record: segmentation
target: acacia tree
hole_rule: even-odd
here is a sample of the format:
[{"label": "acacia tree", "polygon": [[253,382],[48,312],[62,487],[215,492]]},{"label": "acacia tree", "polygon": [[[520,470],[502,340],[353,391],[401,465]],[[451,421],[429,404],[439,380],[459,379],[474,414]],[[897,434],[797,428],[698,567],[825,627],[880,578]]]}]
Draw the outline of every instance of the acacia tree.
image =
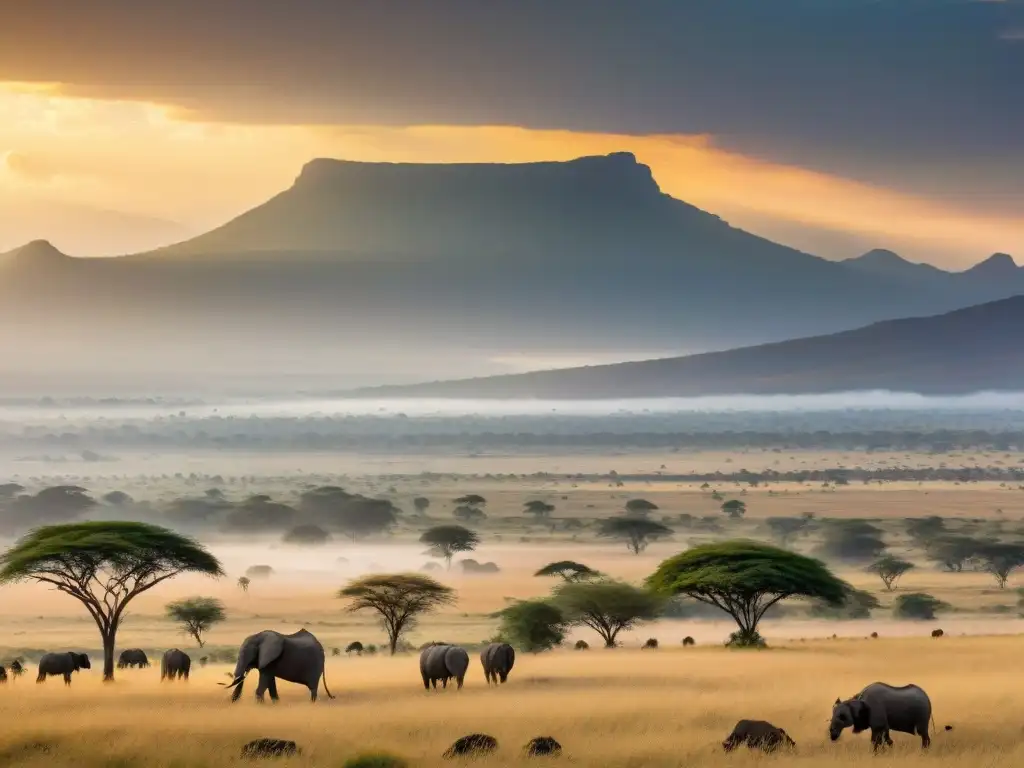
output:
[{"label": "acacia tree", "polygon": [[200,648],[204,646],[203,634],[211,629],[215,624],[226,620],[226,613],[223,605],[219,600],[209,597],[193,597],[169,603],[165,608],[167,617],[181,624],[184,632],[195,638]]},{"label": "acacia tree", "polygon": [[24,536],[0,558],[0,584],[27,580],[47,584],[81,602],[94,620],[101,634],[104,656],[104,681],[113,680],[116,634],[128,605],[136,596],[181,573],[192,572],[217,577],[224,575],[219,561],[196,541],[162,527],[138,522],[92,521],[41,527]]},{"label": "acacia tree", "polygon": [[555,506],[542,500],[534,500],[524,503],[524,510],[527,514],[531,514],[538,520],[549,517],[551,513],[555,511]]},{"label": "acacia tree", "polygon": [[251,582],[250,578],[246,576],[242,576],[237,579],[236,585],[244,592],[242,593],[247,593]]},{"label": "acacia tree", "polygon": [[548,564],[537,571],[534,576],[538,577],[547,576],[558,576],[567,582],[576,582],[601,577],[599,572],[583,564],[572,561],[556,561]]},{"label": "acacia tree", "polygon": [[733,519],[738,519],[742,518],[746,511],[746,504],[742,500],[736,499],[731,499],[721,504],[721,511]]},{"label": "acacia tree", "polygon": [[604,537],[615,538],[625,541],[627,547],[637,555],[645,549],[651,541],[671,534],[673,532],[668,527],[654,521],[635,517],[618,517],[608,519],[602,522],[597,535]]},{"label": "acacia tree", "polygon": [[878,575],[881,579],[887,591],[893,591],[896,587],[896,583],[902,575],[911,570],[915,567],[913,563],[903,560],[892,555],[884,555],[869,566],[866,571]]},{"label": "acacia tree", "polygon": [[487,500],[482,496],[478,494],[468,494],[454,499],[454,504],[461,505],[477,506],[479,507],[486,506]]},{"label": "acacia tree", "polygon": [[984,571],[994,576],[1000,588],[1004,588],[1012,572],[1016,569],[1024,565],[1024,545],[1013,543],[1002,543],[995,542],[982,544],[976,556],[981,562]]},{"label": "acacia tree", "polygon": [[608,580],[587,583],[569,582],[559,585],[554,592],[553,602],[562,612],[567,622],[571,624],[582,624],[596,631],[603,639],[606,647],[615,647],[617,635],[623,630],[631,629],[641,622],[658,618],[665,601],[659,594],[626,583]]},{"label": "acacia tree", "polygon": [[421,535],[420,542],[429,545],[428,553],[432,556],[444,559],[449,570],[453,556],[458,553],[473,551],[480,542],[479,536],[474,532],[460,525],[442,525],[430,528]]},{"label": "acacia tree", "polygon": [[651,512],[660,509],[657,505],[650,501],[642,498],[627,500],[625,507],[627,514],[642,517],[646,517]]},{"label": "acacia tree", "polygon": [[418,514],[423,515],[430,506],[430,499],[426,497],[420,496],[413,499],[413,505]]},{"label": "acacia tree", "polygon": [[455,602],[455,591],[428,576],[417,574],[385,574],[368,576],[353,580],[338,592],[338,597],[349,600],[348,611],[374,610],[380,615],[382,624],[388,635],[391,655],[395,655],[401,634],[413,627],[420,616]]},{"label": "acacia tree", "polygon": [[795,597],[812,598],[836,607],[843,604],[850,588],[820,561],[762,543],[743,540],[734,540],[701,545],[663,561],[647,581],[648,587],[665,595],[684,595],[722,609],[734,619],[739,629],[735,636],[735,645],[760,645],[762,641],[757,630],[759,622],[767,610],[780,601]]},{"label": "acacia tree", "polygon": [[797,535],[807,530],[811,521],[804,517],[770,517],[765,522],[772,534],[782,546],[788,546]]}]

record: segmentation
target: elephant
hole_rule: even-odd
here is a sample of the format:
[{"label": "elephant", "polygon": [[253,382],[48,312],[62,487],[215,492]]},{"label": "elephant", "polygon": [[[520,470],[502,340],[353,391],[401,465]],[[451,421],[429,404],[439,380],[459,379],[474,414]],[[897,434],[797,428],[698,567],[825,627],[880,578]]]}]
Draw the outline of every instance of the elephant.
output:
[{"label": "elephant", "polygon": [[259,680],[255,695],[258,702],[263,703],[264,692],[269,692],[272,701],[278,701],[276,678],[306,686],[310,692],[312,702],[316,702],[321,677],[328,697],[335,698],[330,692],[326,682],[324,648],[313,634],[303,628],[294,634],[285,635],[273,630],[264,630],[245,639],[240,648],[232,683],[222,684],[233,689],[231,701],[237,701],[241,695],[246,674],[253,669],[259,670]]},{"label": "elephant", "polygon": [[420,669],[424,687],[429,690],[431,685],[436,689],[437,680],[442,681],[442,686],[446,689],[448,680],[455,677],[458,689],[462,689],[469,662],[469,656],[465,649],[457,646],[442,644],[427,646],[420,654]]},{"label": "elephant", "polygon": [[137,666],[140,668],[146,668],[150,666],[149,660],[143,650],[137,648],[133,649],[126,649],[121,652],[117,664],[117,668],[121,669],[126,668],[133,668]]},{"label": "elephant", "polygon": [[784,729],[775,726],[767,721],[742,719],[738,721],[731,733],[722,743],[723,749],[728,753],[741,744],[746,744],[749,749],[759,749],[767,753],[773,752],[780,747],[786,746],[791,748],[796,746],[795,742],[791,739]]},{"label": "elephant", "polygon": [[891,746],[890,731],[920,735],[923,748],[928,748],[931,740],[928,731],[929,720],[933,718],[930,699],[923,689],[913,684],[897,687],[875,681],[853,697],[844,701],[837,698],[834,704],[829,732],[831,741],[839,740],[842,730],[852,726],[854,734],[870,729],[873,751],[884,745]]},{"label": "elephant", "polygon": [[64,653],[50,653],[43,655],[39,661],[37,683],[43,683],[47,676],[62,675],[66,686],[70,685],[72,673],[84,669],[91,669],[90,661],[87,654],[81,654],[72,652]]},{"label": "elephant", "polygon": [[190,656],[176,648],[165,651],[161,661],[161,681],[168,679],[172,681],[176,679],[183,679],[187,681],[189,677],[191,662]]},{"label": "elephant", "polygon": [[504,684],[514,665],[515,659],[515,652],[512,646],[506,643],[491,643],[483,649],[480,655],[480,660],[484,670],[487,683]]}]

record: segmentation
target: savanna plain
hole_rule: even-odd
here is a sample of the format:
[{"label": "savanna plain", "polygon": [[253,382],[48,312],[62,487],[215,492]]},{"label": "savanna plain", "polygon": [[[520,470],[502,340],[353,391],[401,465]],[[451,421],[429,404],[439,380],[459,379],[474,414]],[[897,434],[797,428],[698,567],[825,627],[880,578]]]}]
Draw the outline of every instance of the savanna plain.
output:
[{"label": "savanna plain", "polygon": [[[796,766],[887,764],[1007,768],[1024,764],[1023,696],[1018,678],[1024,630],[1017,589],[1024,581],[1013,568],[1002,586],[977,553],[950,564],[949,541],[1020,542],[1024,533],[1024,493],[1012,472],[1024,458],[1016,446],[967,445],[930,451],[741,446],[675,452],[651,448],[360,453],[141,452],[109,447],[87,461],[8,455],[6,477],[30,495],[60,483],[82,487],[95,501],[86,518],[148,519],[191,534],[222,560],[226,578],[179,576],[138,597],[118,634],[118,649],[142,647],[154,665],[145,669],[118,669],[113,683],[102,683],[98,632],[79,602],[34,583],[0,587],[0,661],[25,658],[27,673],[0,686],[0,764],[21,766],[217,766],[242,763],[240,745],[260,737],[296,740],[303,751],[280,765],[339,767],[356,754],[387,751],[418,767],[448,764],[440,755],[456,738],[474,732],[491,733],[501,744],[482,764],[521,765],[550,761],[613,768],[784,764]],[[488,687],[478,659],[479,647],[499,632],[498,612],[517,601],[547,596],[560,580],[533,575],[550,561],[575,560],[618,580],[640,584],[664,559],[697,544],[739,538],[764,540],[823,560],[861,596],[859,609],[836,612],[796,600],[784,602],[760,624],[767,649],[725,648],[736,626],[727,615],[689,602],[623,631],[612,649],[589,627],[574,624],[560,647],[538,653],[519,652],[507,684]],[[348,612],[337,590],[365,573],[421,571],[430,560],[418,538],[426,528],[461,521],[479,533],[480,545],[429,574],[455,590],[456,602],[424,616],[405,638],[408,649],[390,657],[384,632],[372,614]],[[291,632],[305,627],[327,648],[326,681],[335,697],[311,704],[306,689],[281,682],[279,703],[253,702],[254,675],[236,704],[225,689],[242,638],[265,628]],[[272,523],[250,533],[238,522],[265,496],[299,510],[303,492],[329,485],[392,502],[398,519],[388,530],[351,536],[340,530],[318,543],[287,543]],[[932,698],[935,723],[930,751],[914,736],[893,733],[895,748],[873,757],[868,734],[827,738],[832,702],[876,681],[920,684]],[[416,647],[435,639],[466,646],[472,658],[464,689],[422,690]],[[763,719],[786,728],[797,750],[767,755],[743,748],[726,755],[720,744],[740,718]],[[228,617],[208,631],[203,649],[164,614],[165,603],[196,594],[221,600]],[[600,535],[600,521],[624,515],[627,502],[640,498],[657,507],[645,516],[667,528],[635,553],[617,538]],[[59,677],[35,684],[35,661],[43,651],[86,650],[94,661],[65,687]],[[159,655],[174,646],[193,656],[189,681],[160,682]],[[920,479],[908,470],[941,466],[993,468],[994,477]],[[868,566],[884,553],[912,565],[890,591]],[[896,610],[897,599],[910,593],[933,596],[935,617],[912,619]],[[566,750],[560,758],[527,758],[520,749],[532,736],[554,736]],[[184,498],[216,503],[215,518],[190,520]],[[255,564],[271,565],[272,575],[240,588],[237,579]],[[468,493],[486,499],[472,517],[457,500]],[[497,567],[484,574],[460,564],[468,558]],[[528,515],[529,501],[545,501],[550,511]],[[812,473],[813,479],[777,479],[772,473]],[[377,652],[345,653],[354,640]],[[727,514],[724,503],[742,501],[743,512]],[[847,479],[851,467],[876,475]],[[641,648],[648,637],[658,639],[657,649]]]}]

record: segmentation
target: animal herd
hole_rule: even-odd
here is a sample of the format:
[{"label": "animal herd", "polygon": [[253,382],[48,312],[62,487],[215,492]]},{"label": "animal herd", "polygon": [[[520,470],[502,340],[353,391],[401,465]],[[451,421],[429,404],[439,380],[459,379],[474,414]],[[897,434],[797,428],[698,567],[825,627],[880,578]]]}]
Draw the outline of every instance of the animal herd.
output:
[{"label": "animal herd", "polygon": [[[222,684],[232,690],[231,701],[237,701],[241,695],[246,675],[254,669],[259,674],[255,698],[261,703],[268,692],[273,702],[279,699],[276,684],[278,679],[307,686],[312,702],[316,701],[321,678],[328,697],[333,699],[326,682],[324,648],[313,634],[303,629],[289,636],[269,629],[249,636],[242,642],[231,682]],[[854,733],[870,731],[873,750],[892,745],[891,731],[920,736],[922,749],[930,746],[929,723],[934,724],[931,701],[923,688],[912,684],[899,687],[876,681],[852,697],[844,700],[837,698],[833,706],[829,730],[830,740],[837,741],[845,729],[852,728]],[[470,663],[468,651],[450,643],[431,642],[421,648],[419,660],[421,678],[425,689],[446,688],[451,679],[461,690]],[[722,743],[723,750],[729,752],[742,745],[766,752],[797,746],[784,729],[763,720],[741,719]],[[482,650],[479,657],[487,684],[505,684],[515,664],[515,651],[508,643],[491,643]],[[43,683],[48,676],[61,676],[69,686],[73,672],[92,667],[86,653],[46,653],[39,661],[37,683]],[[188,679],[191,663],[189,655],[176,648],[166,650],[161,660],[161,680]],[[135,648],[122,651],[116,664],[120,668],[146,668],[151,665],[144,651]],[[19,660],[9,666],[13,675],[18,677],[24,670]],[[7,671],[0,665],[0,683],[7,681]],[[656,644],[648,641],[647,648],[657,648]]]}]

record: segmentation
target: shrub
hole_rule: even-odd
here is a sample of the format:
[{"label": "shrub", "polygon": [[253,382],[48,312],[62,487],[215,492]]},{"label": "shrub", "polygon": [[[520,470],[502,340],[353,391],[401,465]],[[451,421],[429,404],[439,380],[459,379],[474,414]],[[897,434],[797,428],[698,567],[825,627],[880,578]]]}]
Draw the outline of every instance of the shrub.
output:
[{"label": "shrub", "polygon": [[763,637],[755,630],[738,630],[730,634],[728,641],[725,644],[726,647],[735,648],[767,648],[767,644]]},{"label": "shrub", "polygon": [[589,650],[589,645],[586,641],[582,640],[578,640],[574,645],[574,649],[579,651],[584,650]]},{"label": "shrub", "polygon": [[408,764],[406,760],[398,756],[382,752],[373,752],[371,753],[365,753],[354,756],[348,759],[342,764],[342,768],[407,768]]},{"label": "shrub", "polygon": [[528,600],[515,603],[500,611],[500,634],[516,647],[528,652],[537,652],[550,649],[561,644],[565,636],[567,621],[561,610],[547,601],[539,600]]},{"label": "shrub", "polygon": [[948,609],[949,605],[927,593],[911,593],[898,596],[894,603],[894,616],[899,619],[928,620],[934,619],[937,611]]}]

